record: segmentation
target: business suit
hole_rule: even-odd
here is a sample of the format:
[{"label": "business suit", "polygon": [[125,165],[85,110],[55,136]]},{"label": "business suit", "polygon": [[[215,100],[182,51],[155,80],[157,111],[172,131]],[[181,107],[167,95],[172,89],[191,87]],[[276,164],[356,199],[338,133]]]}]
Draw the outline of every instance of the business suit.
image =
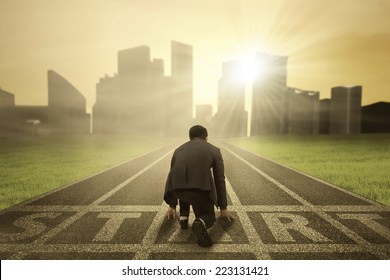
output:
[{"label": "business suit", "polygon": [[176,149],[171,160],[171,166],[166,183],[164,197],[165,202],[173,208],[177,205],[177,199],[179,199],[181,206],[181,216],[189,213],[189,204],[192,205],[196,218],[200,218],[204,221],[207,228],[211,227],[215,221],[214,205],[222,209],[226,209],[227,205],[226,189],[223,159],[220,150],[216,147],[205,141],[200,139],[194,139],[185,143]]}]

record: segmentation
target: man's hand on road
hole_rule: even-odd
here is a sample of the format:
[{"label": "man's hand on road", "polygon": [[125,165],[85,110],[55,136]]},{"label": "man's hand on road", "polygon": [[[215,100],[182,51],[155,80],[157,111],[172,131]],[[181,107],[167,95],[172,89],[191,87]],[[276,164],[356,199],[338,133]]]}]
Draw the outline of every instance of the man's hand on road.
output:
[{"label": "man's hand on road", "polygon": [[175,218],[176,218],[176,208],[173,208],[169,207],[167,211],[166,215],[169,221],[170,217]]},{"label": "man's hand on road", "polygon": [[234,220],[237,218],[231,213],[230,212],[230,211],[226,209],[224,209],[220,211],[220,217],[226,217],[230,223],[233,219]]}]

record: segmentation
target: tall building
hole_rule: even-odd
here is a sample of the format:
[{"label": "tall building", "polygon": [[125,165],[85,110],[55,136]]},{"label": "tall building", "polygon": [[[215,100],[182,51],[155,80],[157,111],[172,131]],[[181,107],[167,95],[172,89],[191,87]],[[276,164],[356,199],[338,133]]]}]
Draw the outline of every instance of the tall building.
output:
[{"label": "tall building", "polygon": [[0,88],[0,136],[4,136],[13,135],[16,133],[15,126],[16,126],[15,121],[15,99],[14,95]]},{"label": "tall building", "polygon": [[[48,83],[48,106],[24,106],[19,105],[15,106],[14,101],[14,95],[10,93],[0,90],[0,135],[10,136],[27,135],[56,134],[77,134],[90,132],[90,115],[86,113],[86,99],[75,87],[64,78],[53,70],[47,71]],[[3,106],[5,104],[8,106]]]},{"label": "tall building", "polygon": [[207,127],[211,123],[213,115],[212,109],[212,105],[208,104],[202,104],[196,106],[195,123],[203,125],[201,124],[203,124]]},{"label": "tall building", "polygon": [[319,134],[319,91],[311,91],[303,90],[295,88],[288,88],[287,117],[287,132],[293,134]]},{"label": "tall building", "polygon": [[361,110],[362,90],[362,86],[340,86],[331,88],[330,118],[330,134],[353,134],[361,132]]},{"label": "tall building", "polygon": [[121,126],[121,111],[120,107],[121,103],[119,102],[120,98],[119,93],[120,93],[119,86],[119,78],[116,76],[110,78],[107,74],[104,78],[100,78],[99,82],[96,85],[96,99],[95,103],[93,107],[92,120],[92,131],[95,133],[113,133],[118,132]]},{"label": "tall building", "polygon": [[0,108],[9,107],[15,106],[15,99],[14,95],[0,88]]},{"label": "tall building", "polygon": [[166,100],[165,104],[166,114],[166,130],[168,135],[186,135],[188,131],[189,126],[192,122],[193,118],[193,50],[192,46],[174,41],[171,41],[171,75],[166,83]]},{"label": "tall building", "polygon": [[145,46],[140,46],[134,48],[118,51],[118,74],[111,77],[108,76],[101,78],[96,86],[96,101],[93,108],[93,131],[96,133],[123,133],[146,134],[158,135],[162,133],[162,129],[163,91],[164,82],[163,71],[163,60],[151,60],[149,47]]},{"label": "tall building", "polygon": [[320,121],[319,128],[319,133],[322,134],[329,134],[330,132],[330,104],[331,100],[328,98],[324,99],[322,99],[320,100],[320,104],[319,123]]},{"label": "tall building", "polygon": [[240,137],[247,136],[247,121],[248,115],[246,110],[245,112],[245,81],[237,76],[237,70],[240,66],[240,62],[235,61],[223,63],[222,77],[219,81],[218,104],[218,111],[214,119],[214,128],[217,135],[221,137]]},{"label": "tall building", "polygon": [[367,105],[362,107],[362,133],[390,133],[390,102],[378,102],[373,104]]},{"label": "tall building", "polygon": [[178,42],[172,42],[172,76],[168,77],[164,76],[164,62],[160,59],[151,60],[150,49],[146,45],[118,51],[118,73],[111,77],[107,76],[100,79],[96,87],[96,102],[93,107],[93,133],[126,133],[148,135],[186,135],[192,120],[192,47]]},{"label": "tall building", "polygon": [[86,98],[70,83],[60,75],[52,70],[48,70],[48,120],[50,127],[51,133],[69,134],[78,133],[90,133],[90,115],[86,113]]},{"label": "tall building", "polygon": [[287,128],[286,123],[287,114],[286,110],[287,100],[287,63],[288,57],[271,55],[260,53],[256,53],[256,59],[257,75],[254,80],[253,84],[252,95],[251,131],[251,135],[266,134],[275,134],[286,133]]}]

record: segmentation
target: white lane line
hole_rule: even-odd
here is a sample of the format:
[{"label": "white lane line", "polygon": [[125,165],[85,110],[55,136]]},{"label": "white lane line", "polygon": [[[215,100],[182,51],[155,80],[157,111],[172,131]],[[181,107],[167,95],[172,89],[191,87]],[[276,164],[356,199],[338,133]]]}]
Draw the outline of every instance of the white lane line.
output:
[{"label": "white lane line", "polygon": [[134,175],[117,186],[107,193],[96,200],[79,212],[64,221],[40,237],[30,244],[28,246],[29,250],[22,251],[15,254],[10,259],[21,259],[25,257],[29,252],[31,248],[35,246],[39,246],[47,241],[62,231],[67,227],[72,224],[79,219],[84,215],[91,209],[95,207],[118,191],[135,179],[154,166],[159,162],[173,152],[171,150],[138,172]]},{"label": "white lane line", "polygon": [[[135,253],[144,250],[144,245],[140,244],[44,244],[39,247],[31,247],[29,253],[68,253],[72,252],[83,253]],[[308,254],[323,253],[364,253],[373,254],[373,251],[368,251],[362,246],[358,244],[263,244],[264,248],[270,253],[304,253]],[[224,253],[246,253],[253,254],[254,249],[252,244],[214,244],[211,248],[204,248],[200,247],[195,244],[154,244],[148,253],[155,253],[159,252],[168,254],[172,252],[192,253],[199,252]],[[0,250],[4,253],[11,253],[17,250],[22,250],[26,248],[26,244],[0,244]],[[390,244],[372,244],[373,250],[390,251]]]},{"label": "white lane line", "polygon": [[[156,215],[147,231],[141,243],[141,246],[139,250],[137,250],[136,254],[133,259],[140,260],[147,260],[149,255],[152,251],[160,229],[165,216],[166,211],[162,210],[158,212],[157,211]],[[165,210],[169,207],[168,206],[164,201],[159,208],[164,208]]]},{"label": "white lane line", "polygon": [[242,150],[256,157],[262,158],[269,161],[274,163],[274,164],[282,166],[285,168],[305,176],[310,178],[316,181],[324,184],[328,186],[348,194],[352,196],[361,200],[363,200],[373,205],[375,205],[379,207],[387,209],[388,212],[389,208],[389,207],[375,201],[359,195],[353,192],[343,188],[337,186],[308,174],[290,167],[281,163],[275,161],[267,157],[258,155],[253,152],[238,146],[231,144],[237,148]]},{"label": "white lane line", "polygon": [[133,212],[131,211],[138,212],[148,212],[159,211],[162,205],[100,205],[92,206],[84,205],[86,206],[78,205],[75,206],[71,205],[29,205],[23,207],[12,210],[14,212],[73,212],[77,212],[84,211],[87,207],[89,212]]},{"label": "white lane line", "polygon": [[222,144],[219,145],[251,168],[285,192],[297,200],[302,204],[307,207],[311,208],[313,212],[314,212],[319,216],[353,240],[357,243],[362,245],[366,247],[367,251],[372,253],[382,259],[387,259],[388,257],[386,253],[378,251],[373,251],[372,244],[353,231],[336,220],[329,215],[325,212],[320,210],[304,199],[273,178],[268,175],[246,160]]},{"label": "white lane line", "polygon": [[[166,210],[168,207],[164,201],[159,208],[164,208],[164,210],[158,212],[153,220],[151,225],[146,233],[144,238],[141,244],[142,249],[138,250],[134,258],[134,259],[139,260],[143,260],[148,259],[149,255],[154,252],[156,247],[155,242],[158,236],[162,223],[165,218]],[[234,205],[235,204],[240,205],[238,198],[235,194],[227,180],[226,181],[227,187],[229,195]],[[246,221],[245,216],[249,219],[244,211],[239,211],[241,212],[242,220]],[[250,232],[248,233],[253,239],[259,236]],[[193,252],[193,248],[198,246],[191,245],[190,252]]]},{"label": "white lane line", "polygon": [[149,151],[130,159],[103,170],[96,173],[87,177],[85,177],[81,179],[60,187],[37,196],[22,202],[18,204],[2,210],[0,211],[0,215],[9,211],[17,211],[13,208],[19,209],[23,209],[23,207],[46,196],[50,195],[54,193],[58,192],[71,186],[86,180],[90,179],[107,171],[109,171],[122,165],[129,163],[159,150],[171,146],[169,145],[166,145],[159,147],[151,151]]},{"label": "white lane line", "polygon": [[[140,260],[144,259],[148,259],[149,254],[155,251],[156,245],[154,245],[156,240],[163,221],[165,217],[165,211],[159,211],[156,215],[143,240],[141,244],[142,249],[137,252],[134,258]],[[237,215],[238,215],[244,230],[246,234],[251,245],[251,251],[253,252],[257,259],[271,259],[264,248],[263,244],[244,209],[237,209]],[[228,194],[231,200],[233,205],[242,206],[230,183],[226,178],[226,185]],[[167,208],[165,202],[162,202],[161,208],[165,206]],[[193,252],[193,248],[198,246],[192,245],[190,251]],[[216,244],[212,245],[215,246]]]},{"label": "white lane line", "polygon": [[[311,208],[304,205],[238,205],[234,203],[228,207],[234,211],[237,209],[245,209],[245,211],[272,212],[312,212],[314,207],[320,211],[331,212],[390,212],[390,209],[373,205],[313,205]],[[86,206],[78,205],[75,206],[71,205],[27,205],[23,207],[13,209],[12,212],[77,212],[84,211],[87,206],[89,212],[143,212],[152,212],[161,210],[161,205],[102,205],[92,206],[84,205]]]},{"label": "white lane line", "polygon": [[238,197],[234,191],[231,184],[227,178],[225,178],[226,184],[227,192],[234,206],[237,206],[236,212],[244,230],[252,249],[251,250],[256,256],[257,259],[271,259],[270,255],[267,252],[262,241],[261,240],[248,216],[246,211],[241,208],[240,210],[241,203]]}]

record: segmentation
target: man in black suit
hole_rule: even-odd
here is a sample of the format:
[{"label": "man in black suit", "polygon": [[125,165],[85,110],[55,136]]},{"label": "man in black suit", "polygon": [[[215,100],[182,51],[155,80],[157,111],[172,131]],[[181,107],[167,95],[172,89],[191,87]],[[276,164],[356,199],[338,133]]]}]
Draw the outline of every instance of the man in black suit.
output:
[{"label": "man in black suit", "polygon": [[225,217],[230,221],[235,218],[227,209],[227,199],[223,159],[220,150],[216,147],[207,142],[208,133],[205,127],[197,125],[190,128],[189,133],[190,140],[176,149],[171,160],[171,168],[167,180],[165,188],[164,200],[169,206],[167,213],[168,220],[171,217],[175,218],[177,201],[179,198],[180,210],[180,215],[179,219],[182,230],[188,228],[188,218],[191,204],[196,218],[192,226],[192,230],[197,236],[199,245],[205,247],[211,246],[212,242],[206,230],[211,227],[216,220],[215,218],[214,205],[220,208],[221,217]]}]

